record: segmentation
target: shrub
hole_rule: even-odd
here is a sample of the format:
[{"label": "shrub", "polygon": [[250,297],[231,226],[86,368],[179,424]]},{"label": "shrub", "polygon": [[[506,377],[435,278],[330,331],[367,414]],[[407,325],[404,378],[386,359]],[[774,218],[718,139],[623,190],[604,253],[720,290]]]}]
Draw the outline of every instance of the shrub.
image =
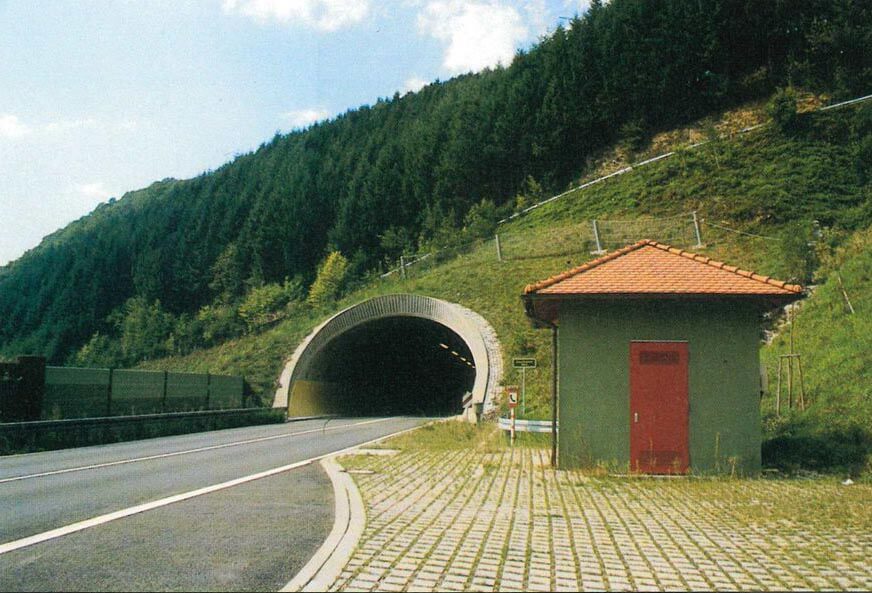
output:
[{"label": "shrub", "polygon": [[248,293],[238,309],[239,318],[244,322],[248,331],[267,324],[281,317],[283,309],[292,302],[301,300],[304,293],[302,283],[297,279],[292,280],[286,279],[283,284],[273,283],[254,288]]},{"label": "shrub", "polygon": [[814,272],[817,266],[817,256],[813,244],[814,239],[812,231],[813,227],[810,222],[798,222],[786,226],[779,235],[778,258],[777,264],[779,277],[784,280],[804,284],[810,283],[813,279]]},{"label": "shrub", "polygon": [[782,421],[776,428],[774,435],[763,443],[762,458],[764,466],[788,471],[807,470],[819,472],[846,472],[856,476],[863,472],[872,453],[872,434],[862,427],[855,425],[840,427],[829,426],[825,427],[814,425],[802,416]]},{"label": "shrub", "polygon": [[645,122],[641,119],[634,119],[625,123],[620,127],[619,134],[620,145],[626,154],[629,160],[632,156],[641,151],[645,144],[646,136]]},{"label": "shrub", "polygon": [[473,205],[465,216],[464,223],[464,231],[469,240],[485,238],[492,238],[496,231],[498,218],[497,209],[493,201],[487,200],[483,200],[478,203]]},{"label": "shrub", "polygon": [[242,332],[243,324],[238,315],[236,308],[228,305],[212,305],[202,307],[197,314],[197,319],[201,324],[204,344],[208,346],[239,336]]},{"label": "shrub", "polygon": [[767,105],[767,113],[772,119],[777,128],[783,133],[788,133],[794,131],[798,126],[797,93],[791,86],[777,91]]},{"label": "shrub", "polygon": [[322,306],[333,302],[341,295],[349,265],[348,260],[338,251],[331,251],[319,266],[317,276],[309,291],[307,302],[315,306]]},{"label": "shrub", "polygon": [[866,184],[872,181],[872,134],[868,134],[858,140],[855,150],[855,165],[858,177],[861,184]]}]

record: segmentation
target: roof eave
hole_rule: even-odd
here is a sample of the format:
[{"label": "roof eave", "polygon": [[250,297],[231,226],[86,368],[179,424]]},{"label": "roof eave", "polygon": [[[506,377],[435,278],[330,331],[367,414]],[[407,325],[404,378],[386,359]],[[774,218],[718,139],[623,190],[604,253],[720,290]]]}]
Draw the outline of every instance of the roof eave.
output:
[{"label": "roof eave", "polygon": [[[536,326],[549,327],[558,323],[559,302],[571,302],[636,301],[666,301],[740,303],[746,303],[764,312],[782,307],[805,297],[805,293],[763,294],[732,294],[688,293],[602,293],[556,294],[524,293],[522,298],[527,316],[531,318]],[[550,303],[548,308],[542,306]]]}]

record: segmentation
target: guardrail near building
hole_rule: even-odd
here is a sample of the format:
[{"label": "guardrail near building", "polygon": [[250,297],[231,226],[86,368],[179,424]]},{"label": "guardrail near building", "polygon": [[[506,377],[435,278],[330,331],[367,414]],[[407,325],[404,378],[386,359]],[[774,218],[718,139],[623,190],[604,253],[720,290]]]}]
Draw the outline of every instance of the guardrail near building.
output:
[{"label": "guardrail near building", "polygon": [[[525,420],[515,419],[515,432],[551,433],[552,429],[552,424],[550,420]],[[498,425],[501,430],[511,431],[512,422],[510,418],[499,418]]]}]

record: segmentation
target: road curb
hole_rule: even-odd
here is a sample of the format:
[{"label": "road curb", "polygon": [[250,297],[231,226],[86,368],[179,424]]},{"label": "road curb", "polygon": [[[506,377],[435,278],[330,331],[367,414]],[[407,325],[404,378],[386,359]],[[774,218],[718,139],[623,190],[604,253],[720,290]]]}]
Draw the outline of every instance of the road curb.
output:
[{"label": "road curb", "polygon": [[358,449],[410,432],[434,423],[433,421],[378,438],[350,449],[343,450],[322,459],[321,464],[330,478],[334,491],[335,506],[334,523],[332,530],[322,545],[291,581],[279,590],[285,592],[308,591],[326,591],[336,580],[354,552],[361,537],[366,524],[365,508],[359,490],[351,477],[337,461],[338,456],[347,455]]},{"label": "road curb", "polygon": [[335,506],[334,525],[326,540],[310,560],[293,579],[280,591],[326,591],[339,576],[343,567],[350,559],[363,532],[366,522],[365,511],[361,495],[351,476],[344,471],[334,456],[321,460],[321,464],[330,478],[334,490]]}]

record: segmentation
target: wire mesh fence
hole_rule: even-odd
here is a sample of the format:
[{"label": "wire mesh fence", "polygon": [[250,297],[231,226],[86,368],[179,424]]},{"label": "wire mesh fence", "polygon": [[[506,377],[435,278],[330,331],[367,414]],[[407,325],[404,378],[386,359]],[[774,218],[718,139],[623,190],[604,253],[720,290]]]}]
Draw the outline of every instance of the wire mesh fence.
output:
[{"label": "wire mesh fence", "polygon": [[607,219],[585,220],[559,226],[499,233],[489,240],[481,240],[450,248],[401,257],[395,267],[381,275],[382,279],[395,278],[407,278],[423,273],[458,257],[472,252],[475,247],[480,248],[476,261],[483,257],[488,261],[511,261],[579,255],[598,255],[636,242],[643,239],[649,239],[681,248],[690,249],[703,247],[703,221],[694,212],[661,217],[642,217],[630,220],[613,220]]},{"label": "wire mesh fence", "polygon": [[566,226],[543,229],[532,237],[530,232],[524,233],[501,233],[495,237],[494,242],[499,242],[500,246],[499,252],[495,249],[493,254],[496,259],[503,260],[513,260],[555,257],[589,252],[596,249],[596,242],[592,227],[589,221],[579,223]]}]

